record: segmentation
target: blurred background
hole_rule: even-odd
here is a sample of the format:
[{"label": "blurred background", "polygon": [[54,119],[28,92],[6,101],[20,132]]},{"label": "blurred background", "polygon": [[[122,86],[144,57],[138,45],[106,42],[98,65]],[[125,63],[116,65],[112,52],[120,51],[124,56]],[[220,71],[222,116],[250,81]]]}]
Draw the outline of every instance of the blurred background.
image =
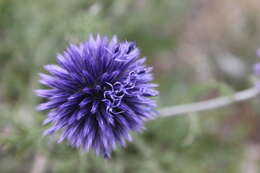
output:
[{"label": "blurred background", "polygon": [[260,100],[256,99],[215,110],[194,115],[187,115],[175,117],[159,118],[146,124],[146,130],[140,135],[133,134],[133,141],[124,149],[120,148],[112,154],[112,159],[106,161],[92,153],[82,154],[77,150],[70,148],[66,143],[57,144],[48,137],[42,137],[42,132],[45,128],[40,125],[46,114],[35,112],[35,107],[40,101],[32,91],[41,87],[37,81],[39,72],[43,72],[43,65],[55,62],[56,54],[63,51],[69,42],[78,43],[88,38],[89,33],[98,33],[110,35],[116,34],[122,40],[134,40],[140,48],[143,56],[147,56],[149,65],[154,67],[156,82],[160,84],[160,95],[158,99],[159,108],[213,98],[222,95],[227,95],[253,86],[252,64],[258,61],[255,54],[256,50],[260,45],[260,0],[105,0],[101,1],[89,0],[0,0],[0,173],[7,173],[69,173],[73,172],[110,173],[254,173],[260,172],[260,110],[259,106]]}]

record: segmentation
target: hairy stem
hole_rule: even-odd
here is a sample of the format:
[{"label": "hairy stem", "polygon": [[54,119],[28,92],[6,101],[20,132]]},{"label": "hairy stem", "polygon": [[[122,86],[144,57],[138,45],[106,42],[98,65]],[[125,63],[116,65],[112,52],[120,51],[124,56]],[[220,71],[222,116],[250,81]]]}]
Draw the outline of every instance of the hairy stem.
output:
[{"label": "hairy stem", "polygon": [[234,103],[247,100],[255,97],[260,93],[259,89],[258,89],[254,87],[235,93],[234,95],[228,96],[223,96],[216,98],[204,101],[187,104],[180,105],[168,107],[163,108],[159,110],[160,117],[164,117],[173,116],[184,114],[193,113],[215,109],[233,104]]},{"label": "hairy stem", "polygon": [[35,155],[34,160],[32,164],[32,167],[30,173],[45,173],[47,168],[47,163],[48,159],[46,155],[40,152],[37,152]]}]

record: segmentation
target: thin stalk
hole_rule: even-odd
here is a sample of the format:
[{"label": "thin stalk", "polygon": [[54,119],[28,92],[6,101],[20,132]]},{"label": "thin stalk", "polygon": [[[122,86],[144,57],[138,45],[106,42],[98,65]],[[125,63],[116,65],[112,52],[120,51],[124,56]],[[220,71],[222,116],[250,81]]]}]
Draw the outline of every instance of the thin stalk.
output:
[{"label": "thin stalk", "polygon": [[234,103],[243,101],[251,99],[255,97],[260,93],[259,89],[258,89],[254,87],[247,89],[236,93],[230,96],[223,96],[216,98],[204,101],[174,106],[168,107],[163,108],[159,110],[160,117],[164,117],[181,115],[185,114],[194,113],[205,111],[207,111],[219,108],[230,105]]}]

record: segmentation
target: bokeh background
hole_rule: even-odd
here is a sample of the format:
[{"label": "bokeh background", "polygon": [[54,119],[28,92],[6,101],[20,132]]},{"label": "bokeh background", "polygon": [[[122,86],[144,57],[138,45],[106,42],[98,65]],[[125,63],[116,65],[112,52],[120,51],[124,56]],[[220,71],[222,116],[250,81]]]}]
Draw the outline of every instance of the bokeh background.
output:
[{"label": "bokeh background", "polygon": [[115,33],[121,40],[134,40],[142,51],[142,55],[147,56],[149,65],[154,67],[156,82],[160,84],[159,90],[161,94],[158,98],[159,109],[163,107],[204,100],[223,95],[228,95],[252,86],[255,78],[252,74],[252,64],[258,61],[255,54],[256,50],[260,45],[260,0],[254,0],[105,0],[101,1],[89,0],[0,0],[0,173],[70,173],[74,172],[109,173],[240,173],[260,173],[260,110],[259,106],[260,102],[257,98],[243,103],[239,103],[228,107],[193,115],[186,115],[175,117],[159,118],[147,123],[145,131],[140,135],[133,134],[133,142],[128,144],[127,148],[120,148],[112,154],[112,158],[108,160],[98,157],[91,153],[84,154],[69,147],[66,143],[56,144],[50,137],[42,137],[42,131],[46,128],[41,126],[41,122],[47,115],[35,111],[35,107],[41,100],[36,97],[32,90],[42,87],[38,84],[38,73],[43,71],[43,65],[55,62],[56,53],[62,52],[69,42],[78,43],[88,38],[89,33],[106,34],[111,37]]}]

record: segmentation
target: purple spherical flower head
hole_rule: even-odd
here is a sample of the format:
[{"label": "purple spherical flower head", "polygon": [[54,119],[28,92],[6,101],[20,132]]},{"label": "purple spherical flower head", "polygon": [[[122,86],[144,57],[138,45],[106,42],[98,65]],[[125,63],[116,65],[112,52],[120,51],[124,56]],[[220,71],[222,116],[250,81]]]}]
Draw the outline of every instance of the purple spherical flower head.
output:
[{"label": "purple spherical flower head", "polygon": [[71,44],[63,53],[57,56],[57,61],[58,65],[46,65],[45,69],[52,75],[40,74],[41,79],[40,83],[50,88],[44,89],[36,90],[37,95],[47,99],[48,101],[39,105],[37,111],[50,110],[47,118],[43,124],[51,123],[53,125],[43,133],[46,135],[53,134],[58,131],[62,131],[58,143],[66,139],[71,146],[87,150],[92,149],[99,155],[106,157],[110,157],[111,151],[114,150],[117,143],[125,147],[126,140],[131,141],[130,131],[140,132],[144,126],[144,121],[153,118],[156,114],[154,110],[155,102],[150,97],[155,96],[159,93],[153,88],[158,85],[150,83],[153,79],[151,72],[152,68],[144,66],[145,58],[138,59],[140,55],[139,50],[133,42],[117,42],[115,35],[110,42],[106,36],[102,38],[98,35],[95,39],[91,35],[89,40],[78,45]]},{"label": "purple spherical flower head", "polygon": [[[254,73],[258,76],[260,76],[260,63],[256,63],[255,65],[254,63],[253,69]],[[260,49],[257,49],[256,53],[257,57],[260,57]],[[259,90],[260,88],[260,82],[256,82],[256,86]]]}]

